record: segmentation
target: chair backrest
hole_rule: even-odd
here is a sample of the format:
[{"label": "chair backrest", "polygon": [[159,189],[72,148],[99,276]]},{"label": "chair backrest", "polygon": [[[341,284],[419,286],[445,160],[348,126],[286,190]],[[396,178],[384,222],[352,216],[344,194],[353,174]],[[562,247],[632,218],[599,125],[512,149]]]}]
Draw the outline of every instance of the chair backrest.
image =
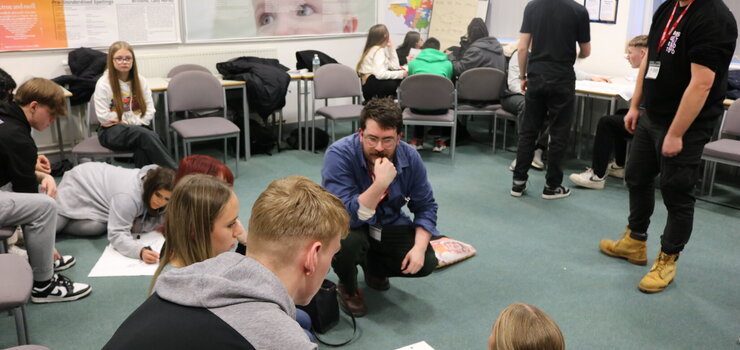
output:
[{"label": "chair backrest", "polygon": [[442,76],[434,74],[417,74],[405,78],[401,83],[398,90],[398,94],[399,104],[405,107],[426,110],[453,109],[456,103],[456,92],[455,87],[450,80]]},{"label": "chair backrest", "polygon": [[168,78],[174,77],[176,75],[183,72],[188,71],[200,71],[210,73],[210,70],[203,66],[196,64],[183,64],[174,67],[168,72],[167,77]]},{"label": "chair backrest", "polygon": [[460,76],[457,82],[458,97],[460,100],[479,101],[492,101],[499,100],[504,90],[506,76],[504,72],[498,69],[485,67],[475,68],[464,71]]},{"label": "chair backrest", "polygon": [[720,138],[722,134],[727,134],[735,136],[740,136],[740,99],[734,101],[726,113],[722,126],[720,133]]},{"label": "chair backrest", "polygon": [[356,72],[351,67],[335,63],[322,65],[314,74],[313,82],[314,86],[314,98],[319,99],[349,97],[361,96],[362,92],[359,78]]},{"label": "chair backrest", "polygon": [[218,79],[210,73],[198,71],[187,71],[178,74],[171,78],[168,84],[167,97],[168,108],[170,112],[175,112],[210,109],[217,109],[224,108],[224,92]]}]

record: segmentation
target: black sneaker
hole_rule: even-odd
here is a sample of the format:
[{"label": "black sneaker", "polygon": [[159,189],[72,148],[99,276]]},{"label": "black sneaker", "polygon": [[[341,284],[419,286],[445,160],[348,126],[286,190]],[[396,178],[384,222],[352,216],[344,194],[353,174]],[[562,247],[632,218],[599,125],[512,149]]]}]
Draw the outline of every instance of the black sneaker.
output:
[{"label": "black sneaker", "polygon": [[512,184],[512,188],[510,194],[515,197],[521,197],[527,188],[527,182],[525,181],[524,183],[520,184],[519,185],[514,182]]},{"label": "black sneaker", "polygon": [[50,282],[51,283],[42,289],[34,287],[32,290],[31,299],[32,303],[48,303],[70,301],[77,300],[83,298],[91,293],[91,287],[86,284],[72,282],[69,278],[55,273]]},{"label": "black sneaker", "polygon": [[556,199],[568,197],[570,194],[570,189],[561,185],[556,187],[552,188],[545,186],[543,191],[542,198],[547,199]]},{"label": "black sneaker", "polygon": [[76,259],[73,256],[69,255],[64,255],[58,260],[54,261],[53,268],[54,266],[54,272],[57,272],[65,270],[71,267],[76,263]]}]

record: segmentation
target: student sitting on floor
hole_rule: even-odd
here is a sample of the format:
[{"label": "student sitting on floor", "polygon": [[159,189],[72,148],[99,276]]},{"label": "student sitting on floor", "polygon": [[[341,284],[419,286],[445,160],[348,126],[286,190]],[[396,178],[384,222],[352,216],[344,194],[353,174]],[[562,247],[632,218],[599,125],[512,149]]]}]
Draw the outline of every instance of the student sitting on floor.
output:
[{"label": "student sitting on floor", "polygon": [[152,294],[119,328],[103,349],[109,350],[122,349],[317,349],[295,320],[295,304],[307,305],[320,287],[328,271],[333,257],[340,247],[340,239],[347,234],[349,219],[341,201],[323,188],[305,177],[292,176],[273,181],[254,203],[249,224],[248,257],[229,252],[189,266],[167,272],[159,277]]},{"label": "student sitting on floor", "polygon": [[547,350],[565,350],[565,342],[561,330],[553,319],[537,307],[528,304],[514,303],[504,309],[492,327],[492,332],[489,337],[488,350],[524,350],[528,349]]},{"label": "student sitting on floor", "polygon": [[[594,139],[594,143],[592,159],[592,167],[581,173],[574,173],[569,176],[570,181],[582,187],[597,189],[603,189],[608,175],[618,178],[624,178],[625,171],[624,167],[626,156],[626,142],[633,137],[625,128],[624,119],[627,109],[619,111],[616,115],[603,116],[599,121]],[[648,49],[647,44],[647,35],[640,35],[629,41],[626,57],[632,68],[638,69]],[[614,162],[609,162],[613,150],[614,156]]]},{"label": "student sitting on floor", "polygon": [[180,180],[172,195],[165,218],[164,235],[166,239],[166,243],[161,255],[159,266],[154,275],[149,290],[150,294],[160,274],[172,269],[188,266],[205,260],[230,250],[235,247],[237,237],[244,232],[244,228],[238,219],[239,207],[238,199],[228,184],[222,180],[210,175],[199,174],[187,175]]},{"label": "student sitting on floor", "polygon": [[19,87],[12,102],[0,101],[0,173],[0,227],[14,227],[20,225],[23,230],[29,261],[33,271],[33,288],[31,292],[31,301],[37,303],[45,303],[76,300],[87,296],[92,291],[88,284],[74,283],[62,275],[54,273],[54,261],[53,257],[57,209],[53,199],[56,195],[57,188],[54,180],[49,174],[35,171],[37,156],[37,147],[31,133],[31,128],[43,131],[60,116],[67,115],[66,103],[61,87],[50,80],[39,78],[32,78]]},{"label": "student sitting on floor", "polygon": [[153,165],[138,169],[131,169],[114,166],[106,163],[89,162],[77,166],[65,173],[59,187],[57,200],[58,208],[58,217],[56,223],[56,232],[82,236],[94,236],[106,233],[113,248],[125,256],[136,259],[140,259],[149,264],[158,262],[159,254],[135,239],[134,234],[150,232],[161,225],[163,214],[171,195],[174,171]]}]

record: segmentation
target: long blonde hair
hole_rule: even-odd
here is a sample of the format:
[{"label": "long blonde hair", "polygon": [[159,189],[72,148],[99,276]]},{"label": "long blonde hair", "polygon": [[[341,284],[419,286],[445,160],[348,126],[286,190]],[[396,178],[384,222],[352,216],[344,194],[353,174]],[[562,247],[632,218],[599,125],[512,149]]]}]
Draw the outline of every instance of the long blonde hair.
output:
[{"label": "long blonde hair", "polygon": [[174,188],[165,217],[164,235],[166,242],[160,258],[160,262],[151,282],[148,293],[151,294],[157,279],[164,268],[174,260],[185,266],[200,262],[215,256],[211,242],[211,234],[216,220],[229,200],[233,193],[229,185],[222,180],[210,175],[194,174],[183,177]]},{"label": "long blonde hair", "polygon": [[131,45],[123,41],[116,41],[109,48],[107,60],[107,70],[109,82],[113,93],[113,99],[114,109],[120,122],[124,110],[122,94],[118,76],[113,60],[115,53],[122,49],[130,50],[132,57],[132,67],[129,73],[129,80],[131,84],[132,98],[137,100],[141,119],[145,116],[147,108],[143,90],[140,82],[135,54]]},{"label": "long blonde hair", "polygon": [[492,333],[493,341],[490,345],[490,350],[527,350],[531,349],[544,350],[565,350],[565,342],[561,330],[553,319],[543,311],[536,307],[528,304],[518,303],[514,303],[503,310],[493,327]]},{"label": "long blonde hair", "polygon": [[386,26],[382,24],[376,24],[369,29],[367,38],[363,53],[359,61],[356,66],[356,71],[359,73],[360,68],[362,64],[370,49],[374,46],[378,46],[382,47],[386,44],[389,39],[389,34],[388,30]]}]

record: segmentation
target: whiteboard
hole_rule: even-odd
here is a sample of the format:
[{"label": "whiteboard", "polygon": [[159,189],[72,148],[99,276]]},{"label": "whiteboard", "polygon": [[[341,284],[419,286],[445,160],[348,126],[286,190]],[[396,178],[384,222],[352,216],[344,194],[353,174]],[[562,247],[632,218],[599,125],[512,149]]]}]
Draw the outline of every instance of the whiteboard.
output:
[{"label": "whiteboard", "polygon": [[179,0],[56,0],[52,1],[34,0],[2,0],[0,4],[0,51],[53,49],[85,47],[107,47],[115,41],[124,40],[134,45],[149,44],[176,43],[180,42],[179,7]]},{"label": "whiteboard", "polygon": [[458,46],[460,41],[460,37],[466,35],[467,31],[467,27],[471,20],[477,16],[478,8],[478,0],[434,0],[429,35],[431,37],[437,38],[441,44],[441,48],[446,48],[452,46]]}]

